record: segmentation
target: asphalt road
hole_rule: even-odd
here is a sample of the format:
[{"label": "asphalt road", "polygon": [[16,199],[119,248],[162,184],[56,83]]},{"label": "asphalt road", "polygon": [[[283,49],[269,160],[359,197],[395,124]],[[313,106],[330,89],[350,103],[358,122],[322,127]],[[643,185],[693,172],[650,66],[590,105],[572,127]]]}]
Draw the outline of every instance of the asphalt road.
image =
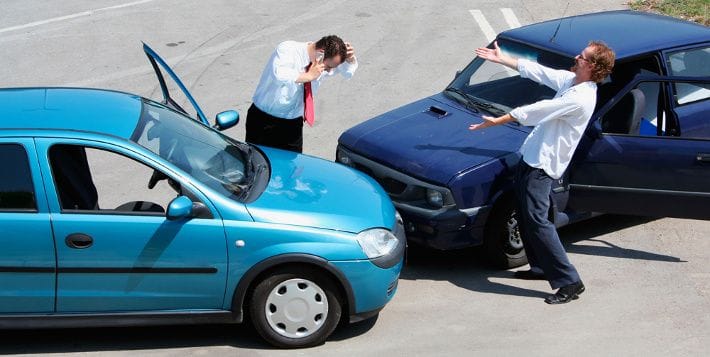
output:
[{"label": "asphalt road", "polygon": [[[316,102],[318,117],[315,127],[305,129],[304,152],[332,161],[339,133],[365,119],[441,90],[473,57],[473,49],[488,43],[491,29],[495,34],[512,26],[501,9],[510,9],[521,25],[567,15],[625,7],[624,1],[413,1],[303,2],[266,1],[70,0],[63,1],[3,0],[0,4],[0,87],[33,86],[83,86],[116,89],[159,99],[158,84],[140,47],[143,40],[161,54],[183,79],[210,118],[223,109],[236,109],[244,115],[264,64],[276,44],[284,39],[315,40],[326,34],[337,34],[354,44],[361,66],[352,81],[337,79],[324,82]],[[547,306],[542,298],[551,291],[545,282],[513,280],[511,271],[492,271],[475,261],[471,251],[442,253],[418,250],[411,252],[396,295],[377,320],[340,328],[324,346],[298,351],[277,351],[264,344],[249,326],[201,326],[25,331],[1,331],[0,353],[40,354],[59,353],[160,356],[165,355],[378,355],[705,355],[710,347],[710,269],[706,263],[710,253],[710,222],[688,220],[605,216],[561,229],[561,236],[588,289],[579,301],[562,306]],[[244,139],[243,123],[226,132],[237,139]],[[492,29],[481,26],[471,10],[479,10]]]}]

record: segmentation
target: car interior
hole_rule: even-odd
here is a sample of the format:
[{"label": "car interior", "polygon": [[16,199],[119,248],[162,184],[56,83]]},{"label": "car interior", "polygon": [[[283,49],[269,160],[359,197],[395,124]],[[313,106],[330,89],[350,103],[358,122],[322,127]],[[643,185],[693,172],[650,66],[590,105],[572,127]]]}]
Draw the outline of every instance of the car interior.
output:
[{"label": "car interior", "polygon": [[99,205],[99,192],[96,187],[87,156],[86,148],[78,145],[53,145],[49,152],[50,163],[62,210],[137,212],[165,214],[165,208],[156,203],[148,201],[134,200],[123,203],[112,209],[102,209]]}]

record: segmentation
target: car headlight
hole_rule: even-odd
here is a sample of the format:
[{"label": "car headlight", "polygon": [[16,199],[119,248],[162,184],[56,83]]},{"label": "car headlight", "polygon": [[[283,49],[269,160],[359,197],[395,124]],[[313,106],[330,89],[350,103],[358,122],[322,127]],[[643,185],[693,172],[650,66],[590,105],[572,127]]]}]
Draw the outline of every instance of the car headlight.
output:
[{"label": "car headlight", "polygon": [[341,163],[344,165],[349,166],[353,166],[353,163],[351,158],[342,150],[337,150],[336,155],[336,161]]},{"label": "car headlight", "polygon": [[427,189],[427,203],[432,206],[438,208],[439,208],[443,207],[444,199],[443,195],[440,191],[429,189]]},{"label": "car headlight", "polygon": [[397,237],[391,231],[384,229],[377,228],[375,229],[371,229],[360,232],[357,236],[357,240],[367,257],[371,259],[387,255],[391,253],[396,249],[399,242]]}]

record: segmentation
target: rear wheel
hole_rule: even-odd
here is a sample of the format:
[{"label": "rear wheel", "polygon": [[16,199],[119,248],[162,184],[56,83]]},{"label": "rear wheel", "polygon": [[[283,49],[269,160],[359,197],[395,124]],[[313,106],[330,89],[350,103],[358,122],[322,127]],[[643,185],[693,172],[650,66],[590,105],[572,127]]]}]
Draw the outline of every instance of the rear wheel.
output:
[{"label": "rear wheel", "polygon": [[337,326],[342,314],[342,309],[337,289],[330,279],[322,273],[314,269],[294,267],[288,270],[278,270],[260,282],[254,289],[249,306],[251,320],[256,330],[267,342],[278,347],[293,348],[307,347],[322,344]]},{"label": "rear wheel", "polygon": [[506,269],[520,266],[527,263],[527,259],[520,234],[515,205],[511,196],[503,198],[496,203],[486,225],[484,243],[483,247],[486,258],[492,265],[499,268]]}]

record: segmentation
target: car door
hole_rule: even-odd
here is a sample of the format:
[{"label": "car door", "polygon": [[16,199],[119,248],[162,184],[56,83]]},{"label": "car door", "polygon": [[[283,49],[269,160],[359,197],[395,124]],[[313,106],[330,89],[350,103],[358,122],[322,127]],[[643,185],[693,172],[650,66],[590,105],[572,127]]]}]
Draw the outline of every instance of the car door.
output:
[{"label": "car door", "polygon": [[[147,45],[143,43],[143,48],[153,68],[158,79],[163,97],[162,103],[171,108],[181,112],[199,121],[208,126],[209,124],[206,117],[194,98],[187,89],[180,79],[164,60],[151,48]],[[188,102],[193,110],[186,110]],[[163,74],[167,73],[167,79]]]},{"label": "car door", "polygon": [[33,141],[29,138],[0,138],[0,156],[4,167],[0,172],[0,314],[13,313],[52,313],[55,307],[55,272],[56,264],[53,238],[50,219]]},{"label": "car door", "polygon": [[[47,138],[38,141],[38,151],[47,159],[42,168],[46,180],[53,228],[57,241],[57,312],[97,312],[214,309],[220,309],[223,305],[227,272],[227,259],[225,235],[222,222],[209,200],[190,185],[185,178],[161,167],[143,156],[119,146],[89,141]],[[185,195],[209,208],[205,214],[187,219],[168,220],[165,213],[168,203],[178,195]],[[148,189],[148,182],[156,169],[169,178],[160,182],[152,189]]]},{"label": "car door", "polygon": [[[590,130],[587,145],[582,145],[570,169],[570,198],[569,207],[576,211],[590,211],[611,213],[705,219],[710,219],[710,121],[710,70],[706,61],[694,75],[674,76],[638,76],[628,85],[602,110]],[[664,57],[669,64],[669,53]]]}]

